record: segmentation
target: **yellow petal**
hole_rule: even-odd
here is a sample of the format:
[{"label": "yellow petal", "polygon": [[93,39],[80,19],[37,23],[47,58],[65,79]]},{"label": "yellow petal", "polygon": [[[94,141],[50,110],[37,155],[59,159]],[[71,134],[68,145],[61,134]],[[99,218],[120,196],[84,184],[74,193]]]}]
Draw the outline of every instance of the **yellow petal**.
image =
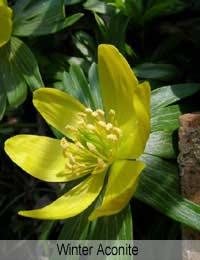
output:
[{"label": "yellow petal", "polygon": [[0,6],[3,5],[7,5],[7,1],[5,0],[0,0]]},{"label": "yellow petal", "polygon": [[92,204],[99,194],[102,188],[104,180],[104,174],[100,174],[89,177],[71,190],[65,194],[49,205],[44,207],[40,209],[33,210],[21,211],[17,214],[24,216],[33,218],[44,219],[64,219],[72,217],[78,215]]},{"label": "yellow petal", "polygon": [[133,112],[133,106],[132,102],[135,91],[136,85],[137,87],[138,82],[132,70],[126,60],[121,54],[114,46],[105,44],[101,44],[98,48],[98,67],[100,83],[102,94],[105,111],[108,113],[110,109],[114,109],[116,112],[116,118],[120,126],[125,124],[129,121],[132,116]]},{"label": "yellow petal", "polygon": [[34,105],[48,123],[54,127],[62,133],[70,138],[73,138],[73,135],[66,129],[66,125],[71,125],[75,127],[76,127],[77,121],[76,114],[81,111],[84,111],[85,109],[84,105],[83,105],[77,100],[70,96],[66,93],[52,88],[42,88],[40,89],[39,89],[34,92],[33,103]]},{"label": "yellow petal", "polygon": [[99,217],[104,216],[108,216],[119,212],[127,205],[136,189],[139,175],[143,169],[145,165],[143,162],[137,161],[119,160],[114,162],[109,173],[109,177],[107,186],[103,201],[101,206],[93,211],[88,220],[94,220]]},{"label": "yellow petal", "polygon": [[132,115],[132,119],[128,121],[126,125],[123,126],[123,136],[121,142],[120,148],[118,153],[118,157],[122,159],[138,158],[143,152],[150,133],[150,86],[148,82],[143,83],[138,85],[135,89],[135,93],[133,99],[133,103],[134,111]]},{"label": "yellow petal", "polygon": [[2,0],[0,3],[0,47],[1,47],[8,42],[11,36],[12,28],[12,9],[5,5],[5,3],[2,3]]},{"label": "yellow petal", "polygon": [[66,171],[65,166],[66,160],[62,153],[63,151],[60,144],[59,140],[41,136],[29,135],[18,135],[8,139],[5,143],[5,150],[8,155],[11,159],[13,161],[25,171],[31,175],[39,179],[50,182],[60,182],[69,181],[77,178],[78,177]]}]

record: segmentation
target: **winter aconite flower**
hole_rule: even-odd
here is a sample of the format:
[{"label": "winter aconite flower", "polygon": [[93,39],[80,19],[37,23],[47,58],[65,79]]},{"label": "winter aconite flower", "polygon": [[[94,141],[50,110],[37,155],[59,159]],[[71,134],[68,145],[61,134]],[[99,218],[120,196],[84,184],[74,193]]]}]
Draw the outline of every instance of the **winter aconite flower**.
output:
[{"label": "winter aconite flower", "polygon": [[0,47],[1,47],[7,43],[10,39],[12,30],[12,9],[7,6],[6,0],[0,0]]},{"label": "winter aconite flower", "polygon": [[[31,175],[39,179],[50,182],[68,182],[82,177],[82,181],[76,186],[49,205],[40,209],[23,211],[18,212],[23,216],[42,219],[63,219],[72,217],[82,212],[94,202],[102,190],[104,184],[106,183],[105,191],[102,204],[93,211],[88,219],[93,220],[101,216],[108,216],[119,212],[126,206],[135,191],[138,177],[145,166],[143,162],[135,160],[142,154],[149,135],[150,127],[150,88],[147,82],[139,84],[133,72],[125,59],[114,46],[103,44],[98,47],[98,61],[99,77],[102,95],[104,110],[98,109],[94,111],[86,107],[77,100],[65,93],[55,89],[47,88],[42,88],[34,92],[33,102],[35,106],[48,123],[59,130],[63,134],[63,138],[59,140],[41,136],[27,135],[19,135],[7,140],[4,148],[12,160]],[[106,174],[109,179],[105,181]]]}]

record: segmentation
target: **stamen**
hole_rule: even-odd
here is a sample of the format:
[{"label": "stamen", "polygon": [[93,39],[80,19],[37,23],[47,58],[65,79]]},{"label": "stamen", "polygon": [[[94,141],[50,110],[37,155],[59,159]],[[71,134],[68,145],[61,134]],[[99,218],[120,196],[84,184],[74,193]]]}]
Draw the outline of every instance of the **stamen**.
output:
[{"label": "stamen", "polygon": [[66,169],[78,177],[88,173],[95,174],[101,173],[103,170],[104,172],[114,159],[114,158],[118,149],[119,139],[121,138],[122,132],[118,126],[115,117],[115,111],[111,108],[108,114],[108,120],[106,120],[105,115],[103,110],[99,109],[94,111],[90,108],[86,108],[84,112],[80,112],[76,114],[76,123],[77,127],[66,125],[66,129],[73,134],[73,143],[69,142],[64,136],[60,141],[60,144],[63,150],[63,154],[66,159]]},{"label": "stamen", "polygon": [[88,130],[95,131],[96,130],[95,126],[91,124],[87,124],[87,126],[86,126]]},{"label": "stamen", "polygon": [[110,109],[109,114],[110,122],[114,123],[115,117],[115,111],[112,109]]},{"label": "stamen", "polygon": [[113,127],[113,132],[118,135],[119,138],[122,134],[122,133],[121,129],[117,127]]},{"label": "stamen", "polygon": [[95,110],[93,113],[92,111],[92,116],[95,118],[97,118],[98,114]]},{"label": "stamen", "polygon": [[115,115],[115,111],[112,109],[109,110],[109,115],[112,117],[116,116]]},{"label": "stamen", "polygon": [[85,121],[82,119],[80,120],[79,120],[77,124],[82,127],[85,127],[86,125]]},{"label": "stamen", "polygon": [[87,108],[85,109],[85,113],[90,114],[92,114],[93,111],[91,110],[93,109]]},{"label": "stamen", "polygon": [[78,148],[83,149],[84,147],[80,142],[76,142],[75,144]]},{"label": "stamen", "polygon": [[103,121],[98,121],[98,125],[104,128],[105,130],[106,128],[106,123]]},{"label": "stamen", "polygon": [[75,157],[71,154],[69,154],[68,157],[69,161],[72,165],[76,163]]},{"label": "stamen", "polygon": [[86,113],[80,112],[79,111],[77,115],[79,116],[77,117],[84,118],[87,116]]},{"label": "stamen", "polygon": [[86,169],[86,168],[85,164],[82,163],[78,163],[78,161],[75,165],[74,169],[75,171],[80,170],[81,170],[81,171]]},{"label": "stamen", "polygon": [[67,162],[65,165],[67,169],[72,170],[73,166],[71,163]]},{"label": "stamen", "polygon": [[106,164],[102,159],[98,158],[98,168],[101,169],[105,168]]},{"label": "stamen", "polygon": [[114,126],[110,123],[106,124],[106,130],[108,131],[112,129],[113,127]]},{"label": "stamen", "polygon": [[108,136],[107,134],[107,139],[108,139],[114,142],[118,141],[118,137],[117,136],[113,134],[109,134]]},{"label": "stamen", "polygon": [[88,148],[91,152],[97,152],[97,149],[96,148],[92,143],[88,142],[86,143]]},{"label": "stamen", "polygon": [[69,147],[68,141],[67,141],[65,137],[64,137],[60,140],[60,144],[63,149],[65,149]]},{"label": "stamen", "polygon": [[107,165],[102,159],[98,158],[97,165],[93,171],[92,170],[92,174],[97,174],[103,171],[107,166]]},{"label": "stamen", "polygon": [[65,129],[72,132],[78,132],[78,130],[74,127],[70,125],[66,125]]},{"label": "stamen", "polygon": [[105,114],[103,110],[99,109],[96,110],[96,111],[100,119],[104,119],[104,114]]}]

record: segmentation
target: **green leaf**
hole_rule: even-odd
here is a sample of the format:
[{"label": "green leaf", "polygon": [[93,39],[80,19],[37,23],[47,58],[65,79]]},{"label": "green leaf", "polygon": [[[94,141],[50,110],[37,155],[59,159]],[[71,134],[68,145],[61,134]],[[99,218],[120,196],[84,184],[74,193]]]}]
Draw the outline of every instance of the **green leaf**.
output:
[{"label": "green leaf", "polygon": [[11,43],[11,49],[15,56],[16,64],[18,67],[20,72],[24,77],[29,87],[33,90],[37,89],[44,86],[39,70],[39,68],[36,60],[33,54],[30,50],[20,39],[13,37],[12,36]]},{"label": "green leaf", "polygon": [[165,158],[176,158],[176,155],[175,150],[173,144],[173,136],[171,130],[170,132],[164,131],[159,131],[151,133],[145,148],[145,153],[149,154],[154,155]]},{"label": "green leaf", "polygon": [[108,12],[107,11],[108,6],[103,1],[97,0],[88,0],[83,4],[85,5],[83,5],[85,9],[90,10],[90,11],[104,14]]},{"label": "green leaf", "polygon": [[63,75],[62,84],[58,83],[55,84],[55,86],[62,90],[66,91],[66,92],[77,99],[88,107],[90,107],[93,109],[101,108],[103,107],[100,93],[100,88],[98,78],[97,66],[96,64],[92,64],[88,72],[89,84],[84,73],[80,66],[73,63],[70,67],[69,72],[63,72]]},{"label": "green leaf", "polygon": [[1,120],[3,116],[6,109],[6,104],[7,98],[6,100],[6,95],[5,91],[3,87],[0,87],[0,120]]},{"label": "green leaf", "polygon": [[36,60],[34,56],[27,46],[18,38],[12,37],[10,41],[0,49],[0,58],[1,62],[0,65],[0,82],[1,88],[0,97],[1,101],[0,110],[0,118],[2,117],[5,111],[6,105],[6,100],[8,100],[8,104],[12,107],[16,107],[23,103],[26,98],[27,94],[27,85],[33,90],[40,87],[44,85],[42,80]]},{"label": "green leaf", "polygon": [[20,36],[37,36],[49,34],[54,33],[67,27],[71,25],[81,18],[82,14],[79,13],[65,18],[64,5],[63,0],[17,0],[13,8],[14,13],[13,24],[13,35]]},{"label": "green leaf", "polygon": [[89,234],[89,238],[93,240],[131,240],[133,239],[133,235],[132,216],[130,206],[129,206],[119,213],[115,215],[113,215],[109,217],[105,217],[97,219],[97,221],[92,222],[90,229],[91,231]]},{"label": "green leaf", "polygon": [[17,55],[20,55],[20,53],[13,50],[13,42],[11,38],[11,41],[7,44],[0,48],[0,58],[1,62],[0,65],[0,83],[1,87],[5,90],[7,96],[8,102],[10,106],[15,107],[19,105],[25,100],[27,93],[27,86],[19,67],[16,59]]},{"label": "green leaf", "polygon": [[145,13],[143,17],[144,22],[146,23],[154,19],[159,17],[173,14],[178,13],[184,10],[187,6],[183,1],[177,0],[162,0],[164,1],[159,1],[152,6],[151,8],[147,8]]},{"label": "green leaf", "polygon": [[151,130],[152,132],[164,130],[173,132],[175,130],[179,127],[179,121],[178,119],[181,114],[181,109],[179,105],[170,105],[172,106],[157,108],[159,109],[154,110],[151,117]]},{"label": "green leaf", "polygon": [[83,240],[90,239],[89,237],[88,239],[88,234],[90,223],[88,220],[88,217],[90,213],[91,209],[89,207],[89,209],[85,211],[81,214],[77,216],[66,220],[60,233],[58,237],[59,240]]},{"label": "green leaf", "polygon": [[169,86],[165,86],[154,90],[152,91],[151,102],[152,114],[159,108],[167,106],[183,98],[190,96],[194,94],[200,90],[200,84],[192,83],[187,83],[183,84],[178,84]]},{"label": "green leaf", "polygon": [[95,108],[98,109],[103,109],[103,105],[101,91],[99,82],[98,73],[98,68],[96,63],[93,63],[90,68],[88,74],[88,76],[89,84],[93,99],[95,104]]},{"label": "green leaf", "polygon": [[195,229],[200,230],[200,206],[182,197],[178,194],[178,190],[177,183],[179,183],[178,178],[178,170],[174,165],[154,156],[147,155],[143,155],[140,159],[146,162],[147,166],[142,173],[137,191],[135,195],[136,198],[148,204],[161,212],[171,218],[190,227]]},{"label": "green leaf", "polygon": [[176,66],[169,64],[164,64],[148,63],[144,63],[134,67],[134,71],[137,77],[139,77],[145,79],[152,79],[156,80],[169,81],[179,78],[181,75],[180,71],[176,68]]},{"label": "green leaf", "polygon": [[65,0],[64,3],[66,6],[71,5],[72,5],[83,2],[83,0]]},{"label": "green leaf", "polygon": [[118,214],[108,217],[103,217],[92,222],[88,221],[88,218],[93,209],[93,205],[81,214],[75,217],[66,220],[60,233],[58,237],[59,240],[117,240],[133,240],[133,235],[132,218],[131,211],[129,206]]},{"label": "green leaf", "polygon": [[56,221],[52,220],[48,221],[45,222],[41,232],[41,235],[39,236],[39,240],[48,240],[50,234],[52,230],[56,223]]},{"label": "green leaf", "polygon": [[78,50],[79,50],[82,55],[83,55],[84,59],[86,59],[91,62],[95,60],[96,60],[96,44],[94,40],[90,35],[83,31],[78,31],[73,37],[73,42]]}]

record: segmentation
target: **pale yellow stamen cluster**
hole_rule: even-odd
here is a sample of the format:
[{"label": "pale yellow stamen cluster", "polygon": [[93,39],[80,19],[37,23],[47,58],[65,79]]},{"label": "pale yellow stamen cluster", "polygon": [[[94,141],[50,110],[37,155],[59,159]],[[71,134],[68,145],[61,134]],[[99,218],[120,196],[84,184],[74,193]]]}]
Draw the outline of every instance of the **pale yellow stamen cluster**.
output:
[{"label": "pale yellow stamen cluster", "polygon": [[107,169],[113,160],[118,148],[120,140],[122,134],[121,130],[118,126],[115,117],[115,111],[110,109],[107,120],[105,117],[104,111],[98,109],[94,111],[88,107],[85,112],[81,112],[77,113],[77,128],[67,124],[66,128],[74,138],[73,139],[73,143],[66,140],[66,138],[61,139],[61,145],[63,149],[63,153],[67,160],[66,164],[66,168],[69,172],[73,173],[78,176],[91,173],[93,174],[97,174]]}]

